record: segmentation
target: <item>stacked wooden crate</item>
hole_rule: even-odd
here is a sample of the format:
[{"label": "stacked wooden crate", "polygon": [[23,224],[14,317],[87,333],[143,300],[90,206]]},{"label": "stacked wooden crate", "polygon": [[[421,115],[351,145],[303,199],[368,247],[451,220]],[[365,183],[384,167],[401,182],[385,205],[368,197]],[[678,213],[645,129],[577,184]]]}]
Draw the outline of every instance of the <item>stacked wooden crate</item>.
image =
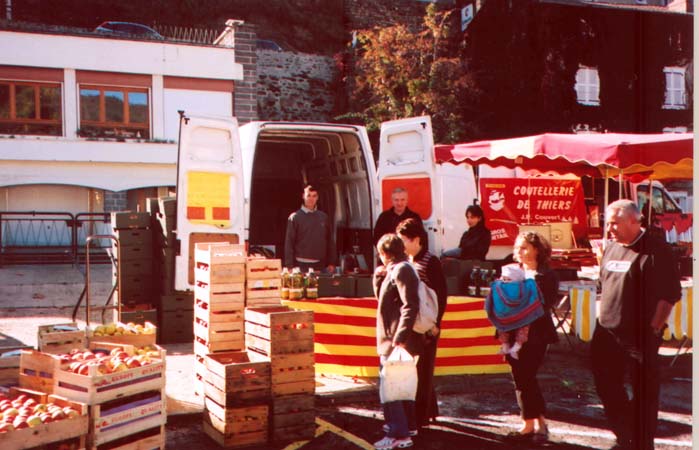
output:
[{"label": "stacked wooden crate", "polygon": [[82,348],[86,346],[87,341],[86,332],[79,329],[76,322],[69,323],[38,326],[37,333],[37,347],[40,352],[55,354],[66,353],[75,348]]},{"label": "stacked wooden crate", "polygon": [[244,349],[245,265],[246,258],[243,246],[220,243],[200,243],[195,246],[195,261],[194,320],[195,392],[203,395],[203,382],[206,371],[204,360],[207,354],[225,351],[240,351]]},{"label": "stacked wooden crate", "polygon": [[[16,450],[32,448],[39,449],[49,448],[66,449],[85,449],[85,440],[88,428],[88,410],[86,405],[57,396],[21,388],[11,388],[8,393],[2,395],[4,401],[23,401],[23,407],[31,409],[38,408],[47,413],[51,411],[52,416],[37,422],[42,413],[34,413],[30,416],[23,416],[25,420],[18,420],[24,424],[0,433],[0,447],[4,450]],[[56,412],[57,408],[61,412]],[[19,415],[15,420],[19,419]]]},{"label": "stacked wooden crate", "polygon": [[251,257],[247,259],[246,270],[246,306],[250,307],[263,306],[277,306],[281,305],[281,259],[270,259],[255,257]]},{"label": "stacked wooden crate", "polygon": [[178,291],[174,289],[176,247],[177,243],[174,230],[176,217],[176,197],[171,197],[147,198],[147,209],[150,213],[153,232],[154,274],[159,295],[158,310],[158,320],[160,324],[167,323],[167,327],[160,327],[159,343],[177,343],[192,342],[194,337],[192,324],[194,319],[194,297],[192,291]]},{"label": "stacked wooden crate", "polygon": [[225,352],[210,354],[205,357],[205,365],[206,371],[204,379],[205,401],[204,421],[203,426],[204,432],[220,445],[226,447],[239,447],[257,444],[265,444],[268,440],[270,388],[270,361],[251,362],[247,352]]},{"label": "stacked wooden crate", "polygon": [[157,323],[157,317],[154,284],[152,279],[153,267],[153,235],[151,227],[150,215],[146,212],[112,212],[111,217],[111,225],[120,245],[113,244],[112,250],[118,263],[120,280],[117,280],[117,269],[113,270],[113,284],[119,282],[116,292],[116,301],[121,303],[121,316],[115,313],[113,321],[135,322],[143,324],[147,321]]},{"label": "stacked wooden crate", "polygon": [[[76,373],[71,369],[72,362],[61,359],[54,363],[54,393],[71,400],[87,404],[89,412],[89,424],[87,438],[87,446],[94,449],[107,448],[165,448],[165,424],[167,420],[165,385],[165,351],[154,346],[156,355],[150,358],[149,362],[139,365],[128,360],[129,367],[122,367],[113,371],[103,371],[97,366],[89,366],[84,372]],[[96,353],[102,351],[108,354],[112,351],[125,353],[124,357],[132,357],[138,353],[138,348],[127,344],[112,344],[104,342],[89,342],[89,349]]]},{"label": "stacked wooden crate", "polygon": [[297,311],[284,306],[275,307],[248,307],[245,311],[246,346],[250,360],[256,362],[269,361],[271,370],[270,439],[276,442],[299,440],[313,438],[315,431],[315,416],[314,407],[315,385],[314,346],[314,320],[313,311]]}]

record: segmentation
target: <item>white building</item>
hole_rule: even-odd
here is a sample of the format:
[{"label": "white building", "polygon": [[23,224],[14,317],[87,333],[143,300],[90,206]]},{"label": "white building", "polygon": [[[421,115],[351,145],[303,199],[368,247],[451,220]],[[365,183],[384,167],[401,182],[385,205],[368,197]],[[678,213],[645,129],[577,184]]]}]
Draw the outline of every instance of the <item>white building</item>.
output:
[{"label": "white building", "polygon": [[179,122],[178,111],[229,116],[233,114],[235,82],[243,79],[243,65],[237,64],[233,47],[195,44],[164,40],[123,38],[92,33],[58,33],[47,30],[0,29],[0,211],[27,211],[96,212],[143,207],[144,198],[167,194],[176,183],[177,142]]}]

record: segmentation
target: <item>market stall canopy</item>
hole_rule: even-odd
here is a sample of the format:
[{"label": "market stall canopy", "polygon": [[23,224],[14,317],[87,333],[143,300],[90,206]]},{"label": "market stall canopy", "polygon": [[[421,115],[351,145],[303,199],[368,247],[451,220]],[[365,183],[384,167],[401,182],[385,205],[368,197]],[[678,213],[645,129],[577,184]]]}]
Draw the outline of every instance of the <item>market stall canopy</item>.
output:
[{"label": "market stall canopy", "polygon": [[647,177],[651,174],[653,179],[683,178],[692,178],[693,133],[661,134],[625,134],[615,133],[593,134],[562,134],[548,133],[529,137],[435,146],[435,154],[437,163],[453,163],[486,164],[493,167],[500,166],[511,168],[519,167],[526,170],[550,171],[580,175],[601,176],[617,176],[620,171],[625,175],[635,175],[639,177]]}]

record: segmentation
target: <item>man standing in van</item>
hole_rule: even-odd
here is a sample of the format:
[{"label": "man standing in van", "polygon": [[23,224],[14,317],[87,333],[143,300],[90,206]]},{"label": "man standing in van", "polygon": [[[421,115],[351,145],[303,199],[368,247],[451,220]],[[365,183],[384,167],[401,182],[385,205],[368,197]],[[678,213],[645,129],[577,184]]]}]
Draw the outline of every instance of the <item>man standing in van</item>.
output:
[{"label": "man standing in van", "polygon": [[378,218],[374,230],[373,242],[375,247],[383,235],[389,233],[395,233],[397,227],[401,222],[410,218],[416,219],[422,225],[422,218],[415,212],[408,208],[408,193],[404,187],[398,187],[393,190],[391,197],[392,207],[382,212]]},{"label": "man standing in van", "polygon": [[291,268],[298,267],[305,273],[310,267],[319,272],[325,269],[330,273],[334,272],[335,264],[335,249],[330,220],[327,214],[317,209],[317,204],[319,196],[316,188],[308,184],[303,191],[303,203],[300,209],[293,213],[288,218],[285,241],[285,267]]}]

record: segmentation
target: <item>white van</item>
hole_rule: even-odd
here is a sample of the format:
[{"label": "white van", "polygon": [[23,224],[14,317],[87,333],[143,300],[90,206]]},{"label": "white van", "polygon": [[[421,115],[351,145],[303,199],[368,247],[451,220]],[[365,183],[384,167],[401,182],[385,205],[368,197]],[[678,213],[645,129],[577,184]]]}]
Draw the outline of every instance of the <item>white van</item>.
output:
[{"label": "white van", "polygon": [[[431,124],[429,116],[384,123],[381,131],[378,170],[365,128],[361,126],[321,123],[281,122],[252,122],[239,127],[235,117],[183,116],[181,121],[177,175],[177,236],[180,242],[180,251],[176,258],[175,288],[181,290],[192,289],[194,244],[222,239],[234,243],[247,242],[250,247],[260,245],[275,246],[277,257],[282,257],[287,217],[300,207],[303,186],[309,182],[319,189],[319,208],[332,217],[338,256],[351,251],[358,246],[366,261],[373,261],[372,231],[379,213],[390,206],[390,195],[394,187],[401,186],[409,190],[409,207],[420,213],[430,234],[430,249],[439,255],[445,244],[443,230],[456,244],[464,229],[464,210],[475,198],[475,181],[470,167],[447,165],[435,168]],[[449,179],[461,189],[442,191],[438,176]],[[450,223],[442,211],[455,211],[455,224]]]}]

